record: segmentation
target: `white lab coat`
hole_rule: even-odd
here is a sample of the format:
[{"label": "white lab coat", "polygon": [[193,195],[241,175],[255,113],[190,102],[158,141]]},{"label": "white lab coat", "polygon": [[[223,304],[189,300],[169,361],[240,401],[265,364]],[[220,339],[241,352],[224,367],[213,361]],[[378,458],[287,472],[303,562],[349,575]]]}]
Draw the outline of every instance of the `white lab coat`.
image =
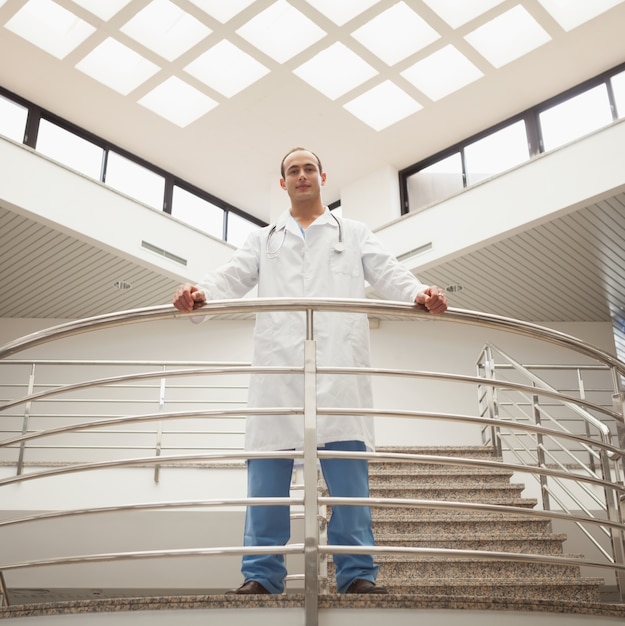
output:
[{"label": "white lab coat", "polygon": [[[268,243],[269,227],[254,231],[229,262],[208,274],[199,285],[208,299],[228,299],[242,296],[258,284],[258,296],[270,298],[365,298],[365,281],[388,299],[413,302],[418,292],[426,287],[414,275],[383,248],[376,237],[363,223],[341,218],[344,251],[338,253],[334,247],[339,237],[339,225],[327,210],[306,229],[304,237],[298,224],[288,211],[281,215]],[[369,328],[366,314],[321,312],[314,314],[314,337],[317,343],[317,362],[319,366],[369,367]],[[303,365],[303,344],[305,337],[305,314],[301,312],[265,312],[257,315],[254,340],[253,365]],[[301,449],[303,445],[303,419],[302,415],[284,416],[273,415],[247,417],[245,444],[247,450]],[[249,407],[303,407],[303,382],[300,374],[279,375],[266,373],[253,375],[250,384],[248,401]],[[371,382],[368,376],[320,375],[317,382],[317,407],[372,408]],[[360,440],[372,451],[374,444],[373,421],[371,417],[330,415],[318,417],[318,445],[335,441]]]}]

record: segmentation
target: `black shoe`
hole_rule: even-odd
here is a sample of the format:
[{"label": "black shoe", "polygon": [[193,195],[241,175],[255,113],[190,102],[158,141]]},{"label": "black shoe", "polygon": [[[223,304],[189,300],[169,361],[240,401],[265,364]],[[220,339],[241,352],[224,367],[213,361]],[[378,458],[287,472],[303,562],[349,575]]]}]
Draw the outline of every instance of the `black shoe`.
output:
[{"label": "black shoe", "polygon": [[365,579],[356,579],[349,587],[345,593],[348,594],[388,594],[387,590],[383,586],[378,586],[373,582],[369,580]]},{"label": "black shoe", "polygon": [[249,595],[268,594],[272,593],[258,582],[253,580],[245,581],[240,587],[226,592],[226,594]]}]

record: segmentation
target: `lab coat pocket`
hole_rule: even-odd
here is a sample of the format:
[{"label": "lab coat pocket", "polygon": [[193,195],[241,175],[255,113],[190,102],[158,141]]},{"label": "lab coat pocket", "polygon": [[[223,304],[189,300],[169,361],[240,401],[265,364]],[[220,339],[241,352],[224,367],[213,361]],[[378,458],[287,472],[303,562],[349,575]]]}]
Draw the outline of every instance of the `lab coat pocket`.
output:
[{"label": "lab coat pocket", "polygon": [[343,275],[356,277],[361,276],[363,272],[361,258],[354,250],[346,249],[338,253],[332,245],[329,252],[329,257],[330,271],[335,275]]}]

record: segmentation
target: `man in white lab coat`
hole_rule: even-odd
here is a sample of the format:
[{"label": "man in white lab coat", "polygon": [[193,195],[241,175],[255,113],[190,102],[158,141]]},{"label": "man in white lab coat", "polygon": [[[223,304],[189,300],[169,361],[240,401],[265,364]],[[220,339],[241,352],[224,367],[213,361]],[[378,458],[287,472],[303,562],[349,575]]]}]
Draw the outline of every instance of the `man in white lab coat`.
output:
[{"label": "man in white lab coat", "polygon": [[[258,284],[258,297],[365,298],[365,281],[389,299],[410,302],[437,315],[448,309],[443,289],[425,285],[383,248],[371,231],[361,222],[334,217],[321,200],[321,188],[327,179],[318,156],[305,148],[294,148],[282,160],[280,185],[288,194],[291,208],[283,213],[274,225],[253,232],[229,262],[209,273],[199,285],[186,284],[179,287],[173,299],[174,307],[187,313],[202,306],[209,299],[239,298]],[[365,313],[315,313],[314,328],[318,366],[369,367],[369,329]],[[306,321],[302,312],[269,312],[256,315],[253,365],[302,366]],[[303,421],[301,416],[256,415],[247,417],[245,449],[259,451],[303,449]],[[373,450],[373,419],[357,415],[349,416],[318,416],[318,448],[347,451]],[[373,402],[369,377],[320,375],[317,382],[317,407],[371,408]],[[244,542],[246,546],[284,545],[290,537],[289,508],[280,506],[247,507]],[[276,376],[268,373],[251,377],[248,402],[251,407],[303,406],[303,381],[296,374]],[[282,593],[286,574],[283,555],[245,555],[242,563],[243,585],[232,592],[237,594]],[[248,497],[288,497],[293,459],[252,459],[248,461]],[[337,497],[368,497],[368,469],[366,459],[324,459],[321,466],[330,495]],[[335,506],[327,530],[330,545],[373,545],[370,507]],[[338,593],[386,593],[376,582],[377,568],[371,555],[334,555]]]}]

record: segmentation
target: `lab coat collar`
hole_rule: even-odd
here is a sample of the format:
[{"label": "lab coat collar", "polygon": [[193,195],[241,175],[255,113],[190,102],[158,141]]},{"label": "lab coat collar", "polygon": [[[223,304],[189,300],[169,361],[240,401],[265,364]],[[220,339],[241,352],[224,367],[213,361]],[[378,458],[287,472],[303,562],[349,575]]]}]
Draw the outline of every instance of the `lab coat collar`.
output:
[{"label": "lab coat collar", "polygon": [[[298,224],[291,214],[290,210],[286,210],[277,218],[275,231],[278,232],[285,228],[290,231],[300,235],[300,229]],[[323,214],[322,214],[315,220],[314,224],[324,224],[331,223],[332,225],[336,225],[327,206],[326,206]]]}]

